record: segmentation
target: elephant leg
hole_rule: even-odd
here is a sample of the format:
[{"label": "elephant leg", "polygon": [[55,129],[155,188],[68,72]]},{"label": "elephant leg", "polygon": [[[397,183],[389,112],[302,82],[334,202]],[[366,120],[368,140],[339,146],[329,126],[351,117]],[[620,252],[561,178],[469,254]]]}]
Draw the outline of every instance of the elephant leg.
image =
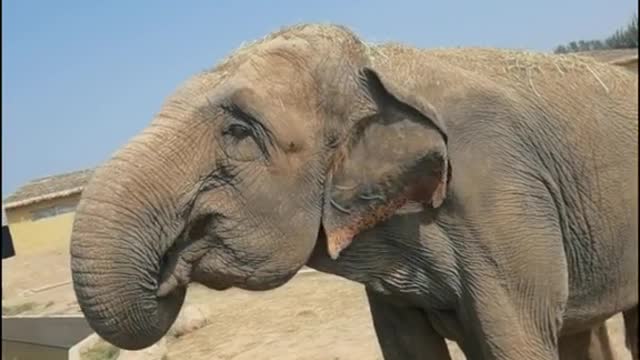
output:
[{"label": "elephant leg", "polygon": [[385,295],[379,294],[367,289],[366,291],[374,326],[379,344],[385,360],[402,360],[436,359],[451,360],[444,338],[435,331],[424,312],[420,309],[391,302]]},{"label": "elephant leg", "polygon": [[519,303],[517,297],[511,295],[498,283],[492,281],[483,283],[477,280],[474,284],[478,287],[472,292],[468,292],[462,299],[458,313],[461,323],[465,324],[463,350],[467,357],[471,359],[482,359],[555,360],[560,359],[558,352],[558,330],[561,324],[560,320],[559,309],[554,308],[552,299],[541,296],[530,296],[536,300],[536,304]]},{"label": "elephant leg", "polygon": [[603,323],[593,329],[577,333],[560,337],[558,343],[559,360],[614,360],[615,358],[611,347],[609,335],[605,323]]},{"label": "elephant leg", "polygon": [[562,336],[558,339],[558,351],[559,359],[564,360],[576,359],[577,360],[584,360],[589,359],[589,349],[591,341],[592,331],[587,331],[581,332],[574,334]]},{"label": "elephant leg", "polygon": [[577,286],[582,284],[570,284],[571,273],[579,267],[580,246],[571,244],[565,248],[566,240],[555,197],[545,180],[537,179],[521,174],[513,176],[506,174],[502,177],[491,178],[497,183],[491,187],[496,194],[492,200],[475,204],[469,212],[469,241],[465,241],[462,256],[458,256],[462,289],[458,312],[461,323],[468,324],[465,335],[465,342],[474,358],[492,359],[551,360],[559,359],[558,348],[559,338],[572,285]]},{"label": "elephant leg", "polygon": [[625,330],[626,346],[631,353],[634,360],[639,360],[640,358],[638,347],[638,306],[636,306],[629,310],[623,312]]}]

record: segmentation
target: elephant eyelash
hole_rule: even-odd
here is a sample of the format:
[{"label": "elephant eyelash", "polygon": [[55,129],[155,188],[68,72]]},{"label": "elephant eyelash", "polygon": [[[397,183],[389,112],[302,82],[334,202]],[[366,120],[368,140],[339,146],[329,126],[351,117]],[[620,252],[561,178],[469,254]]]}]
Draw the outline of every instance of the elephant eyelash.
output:
[{"label": "elephant eyelash", "polygon": [[252,133],[252,137],[256,142],[261,151],[262,151],[268,159],[269,156],[269,152],[264,140],[266,139],[270,146],[273,146],[273,141],[272,134],[253,116],[235,104],[224,104],[219,107],[231,117],[244,123]]},{"label": "elephant eyelash", "polygon": [[222,110],[234,118],[241,121],[257,134],[262,135],[269,137],[271,136],[270,132],[253,116],[245,111],[235,104],[229,105],[221,105]]},{"label": "elephant eyelash", "polygon": [[243,110],[235,104],[223,104],[219,107],[228,114],[235,118],[240,120],[244,122],[252,128],[255,128],[259,123],[254,117]]}]

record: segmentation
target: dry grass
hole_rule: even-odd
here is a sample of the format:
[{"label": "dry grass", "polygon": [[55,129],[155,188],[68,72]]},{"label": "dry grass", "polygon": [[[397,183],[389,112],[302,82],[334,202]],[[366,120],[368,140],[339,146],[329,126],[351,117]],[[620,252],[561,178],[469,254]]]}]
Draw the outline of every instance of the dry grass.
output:
[{"label": "dry grass", "polygon": [[81,360],[115,360],[119,356],[120,350],[114,346],[108,343],[103,340],[98,340],[95,345],[81,353]]},{"label": "dry grass", "polygon": [[37,307],[38,307],[38,304],[31,302],[25,302],[27,303],[23,303],[14,305],[6,306],[2,305],[2,315],[5,316],[13,316],[21,314],[27,312],[31,311]]},{"label": "dry grass", "polygon": [[54,301],[49,301],[43,304],[29,301],[6,306],[2,304],[2,316],[14,316],[31,312],[42,311],[48,309],[54,305]]}]

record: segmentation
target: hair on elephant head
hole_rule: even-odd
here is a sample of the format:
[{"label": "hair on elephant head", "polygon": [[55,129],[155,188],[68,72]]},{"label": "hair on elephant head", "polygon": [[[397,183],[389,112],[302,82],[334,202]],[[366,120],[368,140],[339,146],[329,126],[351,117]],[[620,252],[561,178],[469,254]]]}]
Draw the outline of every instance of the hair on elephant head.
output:
[{"label": "hair on elephant head", "polygon": [[351,32],[339,26],[303,25],[284,29],[237,52],[210,71],[195,76],[169,98],[150,125],[98,169],[85,189],[76,213],[71,240],[71,265],[75,292],[86,318],[99,335],[121,348],[138,349],[151,345],[166,333],[179,312],[189,282],[197,282],[218,290],[235,287],[264,291],[281,285],[290,279],[308,260],[322,231],[327,233],[330,255],[335,258],[347,245],[355,234],[382,221],[408,202],[437,207],[444,201],[449,173],[446,133],[426,99],[417,98],[406,84],[413,74],[377,69],[370,60],[374,49],[361,42]]}]

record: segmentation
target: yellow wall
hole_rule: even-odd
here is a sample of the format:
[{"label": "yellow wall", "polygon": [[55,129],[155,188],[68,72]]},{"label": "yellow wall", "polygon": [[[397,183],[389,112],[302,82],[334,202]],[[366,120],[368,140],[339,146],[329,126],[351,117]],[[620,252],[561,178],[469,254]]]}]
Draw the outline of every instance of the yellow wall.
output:
[{"label": "yellow wall", "polygon": [[34,210],[51,207],[55,205],[75,205],[79,200],[81,194],[75,194],[70,196],[41,202],[21,207],[10,209],[6,209],[7,220],[14,244],[16,256],[32,254],[52,250],[68,248],[73,221],[75,212],[70,212],[50,217],[39,219],[34,221],[31,214]]}]

